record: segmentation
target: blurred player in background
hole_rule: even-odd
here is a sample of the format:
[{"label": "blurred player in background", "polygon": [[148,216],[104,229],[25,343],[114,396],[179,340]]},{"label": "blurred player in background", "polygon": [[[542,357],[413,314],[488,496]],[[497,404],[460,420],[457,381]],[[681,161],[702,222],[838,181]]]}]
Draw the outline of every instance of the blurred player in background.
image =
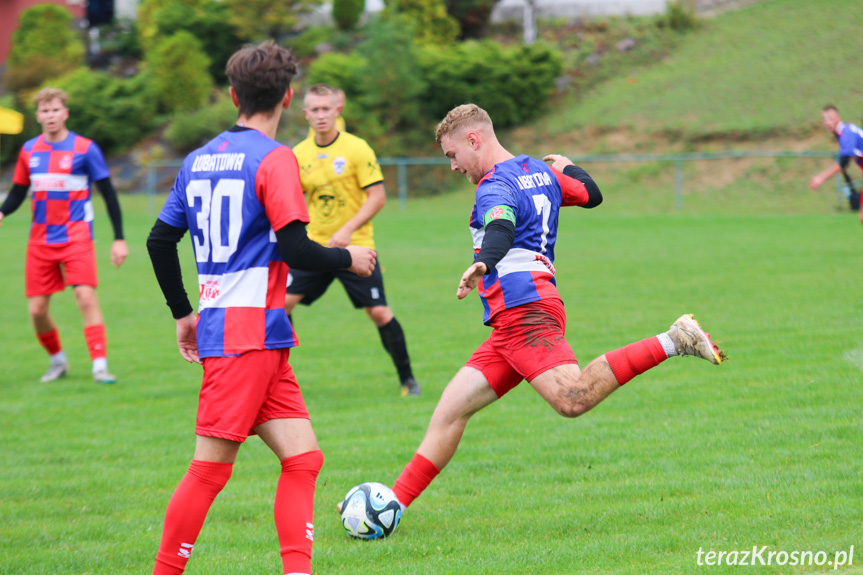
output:
[{"label": "blurred player in background", "polygon": [[118,268],[129,254],[123,234],[121,210],[103,154],[96,143],[67,129],[66,122],[69,116],[66,92],[46,87],[35,94],[36,116],[43,134],[25,143],[19,155],[12,181],[12,189],[0,208],[0,221],[20,207],[26,197],[28,189],[32,189],[32,223],[28,242],[25,272],[25,289],[30,316],[39,340],[50,356],[49,370],[40,378],[42,382],[54,381],[66,375],[69,367],[56,325],[49,312],[51,295],[72,285],[76,302],[83,319],[84,333],[91,359],[94,380],[98,383],[113,383],[117,380],[108,370],[105,324],[96,294],[97,272],[93,235],[93,211],[89,186],[94,183],[104,199],[115,237],[110,253],[111,263]]},{"label": "blurred player in background", "polygon": [[[298,343],[283,305],[289,265],[323,272],[342,269],[368,276],[375,267],[375,251],[364,247],[325,248],[307,238],[305,228],[308,216],[299,180],[297,161],[290,149],[274,141],[282,109],[288,108],[293,94],[289,83],[298,70],[292,53],[270,41],[241,49],[231,57],[226,68],[232,97],[239,110],[237,124],[187,157],[147,242],[156,276],[177,325],[177,343],[185,360],[204,364],[196,425],[196,448],[191,465],[169,502],[154,575],[180,574],[184,570],[212,502],[229,480],[238,450],[249,434],[257,434],[282,462],[275,498],[275,521],[285,573],[310,573],[313,533],[313,503],[316,480],[323,459],[296,379],[288,362],[290,348]],[[190,230],[199,276],[199,315],[193,312],[183,286],[177,248],[186,231]]]},{"label": "blurred player in background", "polygon": [[[336,121],[341,109],[335,89],[320,83],[309,88],[304,100],[304,114],[315,134],[294,147],[300,167],[300,176],[304,192],[307,196],[310,218],[309,237],[323,245],[337,247],[353,244],[375,249],[372,219],[385,205],[386,197],[382,174],[374,152],[364,140],[337,128]],[[377,328],[384,348],[390,355],[397,371],[403,396],[421,394],[413,374],[403,329],[387,304],[381,270],[379,264],[370,278],[362,278],[342,272],[313,272],[292,270],[287,289],[286,310],[289,315],[297,304],[310,305],[324,294],[335,278],[343,284],[355,308],[363,308]]]},{"label": "blurred player in background", "polygon": [[[853,189],[853,184],[846,170],[852,159],[863,171],[863,130],[855,125],[843,122],[837,108],[832,105],[825,105],[822,110],[822,122],[825,128],[836,137],[839,147],[838,160],[829,167],[815,176],[810,180],[809,187],[814,190],[821,186],[825,181],[842,173],[848,186],[848,201],[852,210],[860,210],[860,190]],[[860,211],[860,219],[863,224],[863,211]]]},{"label": "blurred player in background", "polygon": [[596,207],[603,199],[599,189],[588,174],[561,155],[546,156],[552,167],[525,155],[513,156],[497,140],[490,116],[475,104],[456,106],[436,128],[436,138],[453,169],[464,174],[477,188],[470,222],[475,254],[474,263],[464,272],[456,293],[460,300],[476,287],[484,309],[484,323],[492,327],[491,334],[447,385],[436,407],[425,436],[416,453],[396,481],[393,490],[403,507],[409,506],[452,459],[470,416],[496,401],[525,379],[563,417],[576,417],[590,410],[623,384],[674,355],[692,355],[718,365],[725,357],[688,313],[676,320],[668,331],[602,355],[581,370],[573,350],[565,339],[566,315],[555,283],[554,252],[560,207],[567,206]]}]

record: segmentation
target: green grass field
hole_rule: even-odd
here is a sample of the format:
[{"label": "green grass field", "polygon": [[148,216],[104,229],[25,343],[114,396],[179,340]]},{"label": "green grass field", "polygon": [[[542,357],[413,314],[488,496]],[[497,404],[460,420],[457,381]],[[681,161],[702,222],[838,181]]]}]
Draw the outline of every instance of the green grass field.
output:
[{"label": "green grass field", "polygon": [[[833,212],[828,196],[820,213],[786,216],[779,201],[760,215],[687,212],[638,215],[637,205],[618,213],[615,190],[606,190],[606,205],[590,212],[573,208],[563,213],[557,251],[558,282],[570,316],[568,338],[582,361],[665,329],[679,314],[692,311],[725,347],[732,361],[719,367],[678,357],[630,383],[584,417],[568,421],[556,415],[526,384],[475,417],[453,462],[407,512],[397,533],[389,540],[361,543],[345,535],[333,508],[350,487],[368,479],[391,484],[417,446],[444,385],[487,334],[476,296],[458,302],[454,289],[471,256],[466,223],[472,195],[464,192],[410,202],[404,211],[393,200],[375,221],[391,306],[404,327],[423,396],[400,399],[394,370],[365,314],[354,311],[337,285],[320,302],[294,315],[303,343],[292,356],[326,461],[318,481],[314,573],[595,573],[600,574],[697,573],[697,550],[732,551],[767,545],[772,551],[840,551],[858,547],[853,566],[839,572],[863,574],[861,430],[863,349],[859,221],[853,214]],[[109,223],[97,200],[101,302],[107,318],[110,364],[120,381],[113,387],[92,384],[79,318],[70,293],[56,295],[52,306],[73,370],[67,379],[47,385],[38,381],[48,361],[31,332],[22,288],[27,212],[15,213],[1,227],[0,346],[0,574],[149,574],[159,540],[165,505],[191,459],[200,368],[183,362],[176,351],[173,323],[150,270],[143,242],[154,218],[142,196],[122,197],[131,254],[121,270],[108,267]],[[241,449],[233,477],[212,508],[186,573],[216,575],[279,573],[280,564],[271,509],[279,462],[255,437]],[[749,570],[760,573],[822,573],[830,567],[762,567]],[[194,292],[190,246],[183,244],[185,279]],[[739,573],[741,567],[710,567],[710,573]]]}]

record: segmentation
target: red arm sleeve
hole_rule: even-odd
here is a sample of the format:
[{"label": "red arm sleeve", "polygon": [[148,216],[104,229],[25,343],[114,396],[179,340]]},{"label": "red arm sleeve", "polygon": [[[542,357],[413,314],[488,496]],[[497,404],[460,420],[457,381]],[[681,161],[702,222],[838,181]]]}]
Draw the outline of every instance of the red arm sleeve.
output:
[{"label": "red arm sleeve", "polygon": [[287,146],[280,146],[268,154],[261,163],[256,174],[256,195],[263,206],[273,229],[279,230],[291,222],[298,220],[304,223],[309,223],[308,212],[300,182],[298,162],[292,151]]},{"label": "red arm sleeve", "polygon": [[561,187],[562,191],[562,206],[583,206],[588,202],[589,196],[588,192],[584,183],[576,179],[563,174],[563,173],[551,168]]},{"label": "red arm sleeve", "polygon": [[22,149],[19,154],[13,175],[12,182],[14,184],[29,187],[31,183],[30,179],[29,162],[30,153]]}]

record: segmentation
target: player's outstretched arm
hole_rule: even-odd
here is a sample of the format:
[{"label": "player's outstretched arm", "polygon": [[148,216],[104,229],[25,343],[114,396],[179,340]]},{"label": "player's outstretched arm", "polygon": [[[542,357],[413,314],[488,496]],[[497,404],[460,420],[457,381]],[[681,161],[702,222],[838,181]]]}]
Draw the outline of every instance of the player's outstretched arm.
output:
[{"label": "player's outstretched arm", "polygon": [[331,248],[325,247],[309,239],[306,233],[305,224],[297,219],[275,232],[281,257],[289,267],[307,271],[335,271],[341,269],[347,269],[364,277],[370,276],[376,264],[376,253],[372,250],[351,245],[347,248]]}]

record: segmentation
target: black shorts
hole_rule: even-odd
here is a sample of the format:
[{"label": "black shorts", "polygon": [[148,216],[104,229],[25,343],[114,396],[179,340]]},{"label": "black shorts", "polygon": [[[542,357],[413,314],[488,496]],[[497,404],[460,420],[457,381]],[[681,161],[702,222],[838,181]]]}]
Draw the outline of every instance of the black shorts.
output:
[{"label": "black shorts", "polygon": [[288,278],[286,294],[300,295],[304,296],[300,303],[306,305],[310,305],[324,294],[334,279],[338,279],[343,285],[351,301],[355,308],[366,308],[387,305],[385,295],[382,275],[378,261],[371,276],[366,278],[345,270],[341,270],[334,272],[313,272],[291,269]]}]

